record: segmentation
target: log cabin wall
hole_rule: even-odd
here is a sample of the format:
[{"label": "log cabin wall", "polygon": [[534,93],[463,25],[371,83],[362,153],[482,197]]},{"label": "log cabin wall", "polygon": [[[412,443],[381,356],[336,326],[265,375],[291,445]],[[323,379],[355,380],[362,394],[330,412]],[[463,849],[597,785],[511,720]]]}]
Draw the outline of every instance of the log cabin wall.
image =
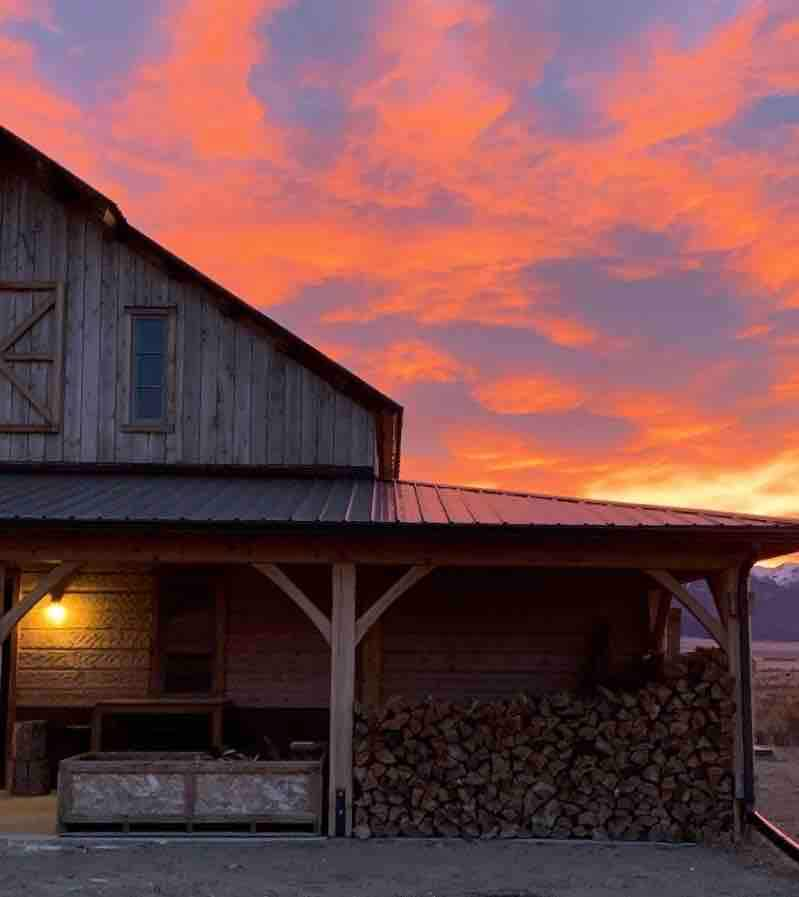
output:
[{"label": "log cabin wall", "polygon": [[585,572],[518,570],[439,570],[432,573],[386,612],[381,622],[382,662],[382,699],[397,695],[418,700],[429,695],[443,699],[506,697],[524,690],[540,693],[555,689],[576,687],[591,675],[617,672],[646,652],[649,646],[646,586],[635,573],[592,571]]},{"label": "log cabin wall", "polygon": [[[173,275],[154,257],[146,257],[114,237],[111,231],[81,209],[53,199],[28,178],[13,172],[0,172],[0,282],[56,281],[64,284],[65,322],[60,328],[54,312],[47,314],[13,348],[15,353],[44,354],[64,332],[63,403],[56,432],[7,432],[13,428],[40,427],[47,422],[27,398],[0,375],[0,461],[201,463],[227,465],[327,465],[375,468],[375,415],[279,350],[273,339],[254,323],[224,313],[225,303],[202,283]],[[130,308],[167,308],[174,324],[174,346],[168,366],[168,422],[162,431],[129,432]],[[0,294],[0,340],[54,296],[45,292],[7,291]],[[41,401],[46,398],[56,366],[35,359],[14,364],[15,372]]]}]

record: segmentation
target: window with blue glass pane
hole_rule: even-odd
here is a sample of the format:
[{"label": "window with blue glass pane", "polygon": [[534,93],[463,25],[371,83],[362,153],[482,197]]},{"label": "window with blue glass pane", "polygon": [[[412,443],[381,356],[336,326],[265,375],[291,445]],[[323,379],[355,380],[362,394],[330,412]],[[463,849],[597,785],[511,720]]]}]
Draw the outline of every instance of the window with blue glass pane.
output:
[{"label": "window with blue glass pane", "polygon": [[165,417],[166,395],[166,339],[168,322],[165,317],[135,317],[133,321],[133,339],[132,418],[134,423],[163,423]]}]

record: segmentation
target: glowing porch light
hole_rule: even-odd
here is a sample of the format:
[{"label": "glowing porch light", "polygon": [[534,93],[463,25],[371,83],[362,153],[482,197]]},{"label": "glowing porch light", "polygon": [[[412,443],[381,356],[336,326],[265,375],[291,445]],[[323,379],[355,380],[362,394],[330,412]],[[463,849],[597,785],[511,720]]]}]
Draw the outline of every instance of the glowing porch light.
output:
[{"label": "glowing porch light", "polygon": [[66,617],[66,611],[61,602],[61,597],[57,598],[53,598],[46,609],[46,615],[49,622],[55,625],[59,625],[63,623]]}]

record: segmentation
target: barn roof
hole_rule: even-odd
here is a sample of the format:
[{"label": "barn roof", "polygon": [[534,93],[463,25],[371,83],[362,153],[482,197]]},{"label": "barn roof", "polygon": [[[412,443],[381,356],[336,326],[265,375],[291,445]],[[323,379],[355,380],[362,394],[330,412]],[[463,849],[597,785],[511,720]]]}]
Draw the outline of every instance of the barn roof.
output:
[{"label": "barn roof", "polygon": [[314,476],[296,473],[241,475],[145,470],[86,472],[85,468],[53,472],[8,466],[0,470],[0,521],[63,523],[145,523],[203,525],[347,525],[467,528],[509,528],[536,527],[557,528],[705,530],[799,533],[799,520],[713,511],[582,499],[407,481],[374,479],[363,475]]},{"label": "barn roof", "polygon": [[118,239],[128,244],[158,263],[169,273],[200,283],[209,289],[230,316],[250,319],[271,337],[281,352],[311,370],[331,385],[376,414],[381,467],[384,474],[397,476],[399,471],[403,407],[395,401],[294,334],[128,223],[123,213],[114,201],[0,124],[0,157],[5,165],[13,166],[33,179],[42,189],[64,202],[79,204]]}]

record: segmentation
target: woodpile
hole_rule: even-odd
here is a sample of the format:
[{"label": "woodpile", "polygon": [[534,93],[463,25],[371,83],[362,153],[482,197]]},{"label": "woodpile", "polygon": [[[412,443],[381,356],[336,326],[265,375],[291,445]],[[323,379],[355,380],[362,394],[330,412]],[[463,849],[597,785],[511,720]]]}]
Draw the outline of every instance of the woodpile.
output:
[{"label": "woodpile", "polygon": [[521,695],[504,700],[451,703],[429,699],[421,703],[395,698],[379,709],[356,708],[354,751],[355,799],[354,833],[361,838],[376,836],[457,836],[473,838],[539,837],[685,841],[724,840],[732,828],[734,712],[732,684],[721,652],[702,651],[669,662],[660,679],[633,691],[598,686],[589,694],[559,692],[543,696]]}]

